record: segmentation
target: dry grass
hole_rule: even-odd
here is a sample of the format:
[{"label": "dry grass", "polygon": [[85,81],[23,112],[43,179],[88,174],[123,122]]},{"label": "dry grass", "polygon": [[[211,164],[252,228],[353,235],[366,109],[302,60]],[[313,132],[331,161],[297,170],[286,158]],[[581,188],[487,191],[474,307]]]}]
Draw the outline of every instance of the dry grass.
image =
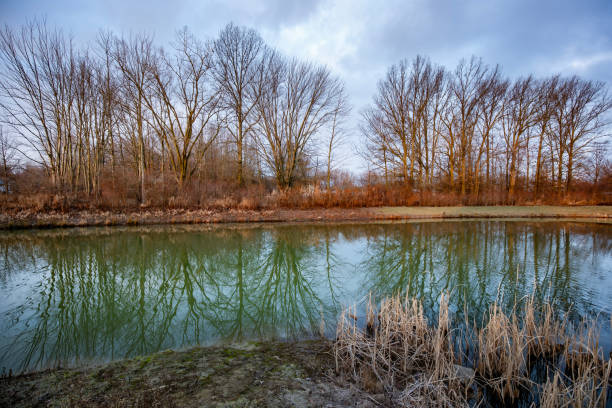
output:
[{"label": "dry grass", "polygon": [[[434,207],[522,205],[530,206],[537,205],[602,205],[611,204],[612,196],[587,185],[578,190],[562,194],[549,190],[536,195],[528,191],[519,191],[512,197],[497,185],[489,191],[463,194],[440,187],[437,191],[418,191],[409,186],[401,184],[371,184],[359,185],[353,182],[328,190],[316,182],[295,186],[285,191],[278,191],[271,182],[265,180],[245,186],[238,186],[232,181],[195,179],[179,188],[172,178],[166,177],[163,181],[152,175],[145,182],[145,207],[167,209],[192,209],[196,208],[219,209],[267,209],[288,208],[292,209],[390,207],[410,207],[429,206]],[[9,211],[29,210],[42,212],[84,209],[121,210],[139,208],[141,204],[140,189],[135,175],[128,170],[125,175],[105,178],[97,195],[82,190],[66,191],[56,191],[46,177],[39,177],[39,183],[21,182],[13,194],[0,195],[0,210]]]},{"label": "dry grass", "polygon": [[[612,402],[608,395],[612,366],[611,359],[605,358],[599,344],[598,327],[595,321],[586,320],[576,325],[557,315],[551,305],[537,306],[533,298],[526,299],[522,307],[507,314],[496,302],[491,306],[484,324],[480,327],[464,325],[462,329],[453,328],[448,306],[448,294],[442,294],[436,324],[426,319],[422,304],[418,299],[395,296],[382,301],[378,309],[371,300],[368,304],[365,329],[359,328],[353,307],[346,309],[340,318],[334,349],[337,370],[359,384],[363,389],[375,393],[385,392],[390,400],[401,406],[449,407],[488,404],[495,406],[514,405],[520,402],[543,407],[559,407],[604,408]],[[545,375],[534,375],[536,365],[545,366]],[[466,341],[457,348],[459,338]],[[467,361],[471,367],[461,366]]]},{"label": "dry grass", "polygon": [[529,338],[517,322],[516,315],[507,316],[496,303],[491,306],[488,322],[483,329],[478,331],[477,341],[478,345],[478,355],[476,369],[481,376],[487,379],[487,383],[500,398],[513,400],[517,399],[521,390],[526,387],[527,375],[527,369],[526,352],[529,342]]},{"label": "dry grass", "polygon": [[612,362],[608,360],[607,364],[601,360],[589,359],[589,362],[583,362],[579,371],[572,376],[566,376],[559,371],[556,371],[552,379],[547,381],[542,387],[540,398],[540,407],[545,408],[583,407],[606,408],[606,398],[610,382],[612,366]]},{"label": "dry grass", "polygon": [[455,363],[451,344],[447,297],[442,296],[438,325],[432,327],[425,316],[422,304],[416,299],[392,297],[382,301],[379,311],[370,300],[368,306],[368,321],[365,331],[358,329],[352,309],[345,310],[340,319],[334,348],[337,368],[347,373],[365,389],[372,392],[386,391],[393,400],[407,406],[454,406],[467,404],[465,379],[458,376],[455,369]]}]

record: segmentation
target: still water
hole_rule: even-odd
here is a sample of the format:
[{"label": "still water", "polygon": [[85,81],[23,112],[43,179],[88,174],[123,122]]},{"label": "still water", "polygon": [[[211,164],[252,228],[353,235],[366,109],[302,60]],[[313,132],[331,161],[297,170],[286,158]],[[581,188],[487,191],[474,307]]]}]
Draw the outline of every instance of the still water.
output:
[{"label": "still water", "polygon": [[316,336],[323,318],[328,336],[334,336],[336,319],[343,306],[356,304],[359,310],[371,292],[377,299],[401,291],[420,297],[432,315],[441,292],[450,291],[451,308],[458,320],[466,309],[472,319],[478,320],[496,298],[508,309],[532,291],[538,300],[551,302],[575,318],[598,315],[609,323],[612,310],[612,226],[576,222],[472,220],[466,221],[304,225],[173,226],[0,232],[0,369],[17,371],[99,362],[175,348],[226,341],[273,339],[298,339]]}]

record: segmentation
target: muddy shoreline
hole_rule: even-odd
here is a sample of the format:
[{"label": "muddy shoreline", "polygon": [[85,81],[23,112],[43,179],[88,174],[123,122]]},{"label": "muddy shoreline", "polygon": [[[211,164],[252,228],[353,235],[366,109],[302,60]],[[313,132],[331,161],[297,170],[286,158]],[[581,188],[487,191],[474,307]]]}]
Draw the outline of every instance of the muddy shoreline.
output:
[{"label": "muddy shoreline", "polygon": [[204,210],[200,209],[188,210],[172,210],[144,209],[118,212],[90,210],[46,213],[23,211],[0,214],[0,230],[43,228],[61,228],[99,226],[113,226],[175,224],[201,224],[287,222],[322,222],[430,219],[485,218],[571,218],[600,221],[606,223],[612,222],[612,206],[492,206],[488,207],[388,207],[343,209],[339,208],[306,210],[281,209],[254,211],[248,210]]},{"label": "muddy shoreline", "polygon": [[59,368],[0,378],[0,406],[23,407],[49,406],[74,407],[86,406],[91,407],[124,406],[137,407],[197,407],[201,406],[222,407],[264,406],[275,407],[297,406],[302,407],[328,406],[345,407],[374,407],[384,403],[384,397],[365,393],[335,374],[335,364],[329,341],[320,340],[292,343],[269,342],[207,347],[196,347],[180,351],[167,350],[150,355],[112,362],[96,366],[76,368]]}]

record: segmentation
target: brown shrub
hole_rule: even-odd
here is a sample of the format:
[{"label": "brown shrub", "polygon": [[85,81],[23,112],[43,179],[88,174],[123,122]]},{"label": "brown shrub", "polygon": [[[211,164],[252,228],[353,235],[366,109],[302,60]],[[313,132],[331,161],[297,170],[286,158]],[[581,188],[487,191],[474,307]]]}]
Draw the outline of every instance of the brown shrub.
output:
[{"label": "brown shrub", "polygon": [[[389,206],[532,205],[560,204],[567,205],[595,205],[612,203],[612,194],[584,183],[576,186],[575,190],[568,193],[559,193],[551,186],[544,186],[537,195],[530,191],[517,191],[511,198],[503,188],[493,187],[481,190],[478,194],[468,193],[463,195],[442,185],[420,191],[401,183],[385,184],[381,183],[358,186],[348,181],[328,190],[316,182],[298,185],[286,190],[278,191],[271,182],[265,180],[242,187],[236,185],[233,181],[220,179],[204,180],[195,178],[179,187],[175,179],[166,174],[163,179],[159,173],[151,173],[145,180],[146,207],[182,209],[205,208],[225,209],[234,208],[252,210],[272,208],[308,209],[323,208],[351,208]],[[15,210],[47,211],[54,210],[66,211],[80,208],[119,209],[134,209],[140,206],[140,186],[136,172],[128,167],[119,167],[112,173],[108,172],[102,175],[99,194],[88,194],[82,190],[71,192],[56,193],[47,176],[40,169],[28,168],[16,177],[16,190],[11,194],[4,195],[0,201],[0,208]]]}]

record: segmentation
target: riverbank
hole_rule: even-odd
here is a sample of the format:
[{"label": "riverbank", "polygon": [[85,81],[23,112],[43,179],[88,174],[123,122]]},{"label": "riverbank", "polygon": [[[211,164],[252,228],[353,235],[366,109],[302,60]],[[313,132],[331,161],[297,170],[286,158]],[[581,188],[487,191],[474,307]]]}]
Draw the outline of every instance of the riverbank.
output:
[{"label": "riverbank", "polygon": [[288,209],[260,210],[193,210],[173,209],[169,210],[146,209],[119,212],[99,211],[46,212],[22,211],[0,214],[0,229],[56,228],[69,227],[175,224],[239,223],[262,222],[301,222],[350,221],[464,218],[578,218],[587,220],[598,220],[608,223],[612,222],[612,206],[477,206],[469,207],[457,206],[455,207],[385,207],[342,209],[341,208],[304,210]]},{"label": "riverbank", "polygon": [[341,407],[374,407],[385,400],[376,401],[376,397],[359,390],[356,386],[341,381],[334,373],[334,360],[329,342],[320,340],[295,343],[252,343],[222,347],[197,347],[181,351],[170,350],[146,356],[117,361],[93,367],[49,370],[9,377],[0,378],[0,406],[23,407],[41,406],[88,407],[125,406],[136,407],[232,407],[257,406],[280,407],[292,406],[301,407],[330,406]]}]

